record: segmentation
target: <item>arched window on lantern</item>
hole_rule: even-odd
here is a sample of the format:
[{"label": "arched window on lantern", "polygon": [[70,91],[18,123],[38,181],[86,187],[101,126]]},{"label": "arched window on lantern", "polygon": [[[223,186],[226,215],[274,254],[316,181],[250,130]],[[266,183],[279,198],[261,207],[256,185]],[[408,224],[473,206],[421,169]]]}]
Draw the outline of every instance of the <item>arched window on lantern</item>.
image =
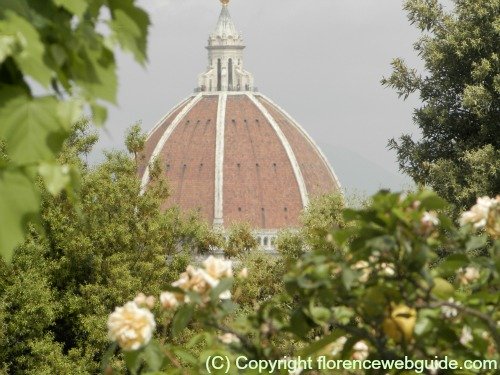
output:
[{"label": "arched window on lantern", "polygon": [[231,91],[233,87],[233,60],[230,58],[228,62],[228,86]]},{"label": "arched window on lantern", "polygon": [[222,66],[221,59],[218,59],[217,66],[217,91],[222,91]]}]

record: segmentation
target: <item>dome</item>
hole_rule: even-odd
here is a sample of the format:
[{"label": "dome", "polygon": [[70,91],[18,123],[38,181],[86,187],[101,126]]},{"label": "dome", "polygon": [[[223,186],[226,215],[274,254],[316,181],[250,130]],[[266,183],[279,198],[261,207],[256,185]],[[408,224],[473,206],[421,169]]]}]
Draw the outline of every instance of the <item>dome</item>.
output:
[{"label": "dome", "polygon": [[[209,39],[209,64],[206,72],[200,75],[197,91],[173,108],[148,134],[139,171],[144,190],[149,182],[149,164],[158,159],[171,188],[171,196],[163,203],[163,208],[177,205],[186,210],[198,210],[203,218],[215,226],[226,228],[237,222],[247,222],[259,233],[275,233],[279,229],[299,226],[299,213],[308,205],[311,198],[328,193],[341,191],[341,186],[327,159],[309,135],[293,118],[270,99],[257,91],[253,85],[253,76],[244,70],[242,64],[243,40],[230,44],[214,40],[212,35]],[[218,23],[232,24],[225,4]]]}]

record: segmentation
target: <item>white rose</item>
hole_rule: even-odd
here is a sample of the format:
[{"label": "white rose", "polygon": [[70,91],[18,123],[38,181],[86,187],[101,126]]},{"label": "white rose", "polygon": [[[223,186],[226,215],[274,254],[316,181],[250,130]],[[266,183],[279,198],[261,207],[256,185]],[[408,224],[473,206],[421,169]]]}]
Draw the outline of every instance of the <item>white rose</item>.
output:
[{"label": "white rose", "polygon": [[466,285],[475,281],[480,277],[480,273],[478,269],[475,267],[469,266],[464,269],[463,268],[459,270],[459,276],[458,276],[461,283]]},{"label": "white rose", "polygon": [[150,309],[154,308],[155,303],[156,301],[154,297],[152,296],[147,296],[143,293],[140,293],[135,297],[134,302],[140,307],[146,307]]},{"label": "white rose", "polygon": [[128,302],[122,307],[117,307],[114,312],[110,314],[107,322],[108,330],[108,337],[113,341],[117,342],[120,347],[125,351],[135,351],[148,344],[152,337],[153,332],[156,327],[153,314],[147,308],[141,308],[134,302]]},{"label": "white rose", "polygon": [[425,226],[430,226],[430,227],[439,225],[440,221],[439,220],[436,212],[432,211],[428,212],[425,212],[423,215],[421,219],[421,223]]},{"label": "white rose", "polygon": [[467,326],[464,326],[462,330],[460,340],[459,340],[462,345],[467,346],[473,339],[471,328]]},{"label": "white rose", "polygon": [[175,294],[170,292],[162,292],[160,296],[160,301],[163,308],[167,310],[172,309],[174,309],[178,307],[179,303]]},{"label": "white rose", "polygon": [[460,225],[464,226],[465,225],[470,223],[474,225],[474,228],[479,229],[483,228],[487,222],[490,210],[494,204],[498,203],[496,199],[494,199],[487,197],[477,198],[477,203],[468,211],[463,213],[460,219]]},{"label": "white rose", "polygon": [[333,342],[330,348],[331,348],[331,355],[334,356],[335,356],[341,353],[343,349],[346,342],[347,342],[347,339],[344,335]]},{"label": "white rose", "polygon": [[381,270],[383,274],[390,277],[395,275],[396,273],[395,269],[394,264],[390,263],[382,263],[380,266]]},{"label": "white rose", "polygon": [[219,295],[219,298],[222,300],[227,300],[231,299],[231,291],[227,290],[223,292]]},{"label": "white rose", "polygon": [[[458,317],[458,311],[456,308],[449,306],[446,305],[441,307],[441,311],[443,315],[447,318],[455,318],[457,315]],[[448,302],[453,304],[457,304],[453,298],[449,298]]]},{"label": "white rose", "polygon": [[217,286],[220,281],[212,277],[203,269],[198,268],[193,271],[190,276],[190,289],[195,292],[202,294],[208,292],[208,290]]},{"label": "white rose", "polygon": [[364,360],[368,357],[369,353],[369,348],[365,342],[363,341],[358,341],[352,348],[356,351],[352,354],[352,358],[355,360]]},{"label": "white rose", "polygon": [[362,271],[359,280],[362,283],[366,283],[368,280],[371,273],[370,264],[366,261],[362,260],[357,262],[351,267],[351,268],[355,270],[360,270]]},{"label": "white rose", "polygon": [[240,340],[235,334],[229,333],[225,333],[225,334],[218,336],[219,340],[223,343],[229,345],[229,344],[238,343],[240,342]]},{"label": "white rose", "polygon": [[190,279],[188,274],[189,273],[185,272],[181,274],[179,279],[171,284],[173,287],[180,288],[184,290],[188,290],[189,282]]},{"label": "white rose", "polygon": [[206,271],[212,278],[217,279],[232,277],[233,275],[232,266],[232,262],[228,260],[219,259],[212,256],[209,256],[203,263],[204,267]]}]

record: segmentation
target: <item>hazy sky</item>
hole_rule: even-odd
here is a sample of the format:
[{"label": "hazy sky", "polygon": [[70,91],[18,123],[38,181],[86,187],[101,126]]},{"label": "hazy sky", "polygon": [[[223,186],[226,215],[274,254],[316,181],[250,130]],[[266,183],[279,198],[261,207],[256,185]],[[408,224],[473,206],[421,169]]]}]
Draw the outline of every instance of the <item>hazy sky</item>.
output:
[{"label": "hazy sky", "polygon": [[[421,63],[411,47],[418,37],[416,29],[410,25],[403,10],[401,0],[231,0],[230,11],[237,28],[242,31],[247,47],[245,51],[245,68],[254,74],[256,85],[261,91],[287,110],[325,150],[343,180],[361,180],[371,168],[370,184],[384,186],[390,176],[394,177],[393,187],[404,180],[398,173],[395,154],[386,148],[387,140],[404,132],[419,134],[412,122],[412,109],[417,103],[416,98],[411,98],[406,102],[399,100],[395,92],[380,85],[381,76],[390,74],[390,62],[395,57],[403,57],[413,66],[420,67]],[[220,10],[219,0],[140,0],[141,5],[151,14],[153,24],[149,42],[149,62],[145,70],[136,64],[126,55],[119,55],[119,107],[111,109],[106,131],[97,149],[122,148],[124,130],[136,121],[142,121],[144,130],[148,130],[179,101],[191,94],[197,83],[197,75],[205,70],[207,63],[207,36],[215,27]],[[335,161],[341,161],[343,166],[336,166]],[[373,168],[380,168],[373,177]]]}]

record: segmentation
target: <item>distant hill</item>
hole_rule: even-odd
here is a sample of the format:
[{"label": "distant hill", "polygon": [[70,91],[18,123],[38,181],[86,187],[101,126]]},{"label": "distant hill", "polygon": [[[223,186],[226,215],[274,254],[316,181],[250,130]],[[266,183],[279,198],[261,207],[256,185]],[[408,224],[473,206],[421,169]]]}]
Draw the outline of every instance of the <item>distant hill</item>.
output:
[{"label": "distant hill", "polygon": [[401,174],[395,173],[374,162],[367,159],[351,149],[336,144],[318,143],[321,149],[332,165],[342,185],[348,194],[355,193],[370,195],[375,193],[382,188],[394,191],[399,191],[413,186],[412,180]]}]

